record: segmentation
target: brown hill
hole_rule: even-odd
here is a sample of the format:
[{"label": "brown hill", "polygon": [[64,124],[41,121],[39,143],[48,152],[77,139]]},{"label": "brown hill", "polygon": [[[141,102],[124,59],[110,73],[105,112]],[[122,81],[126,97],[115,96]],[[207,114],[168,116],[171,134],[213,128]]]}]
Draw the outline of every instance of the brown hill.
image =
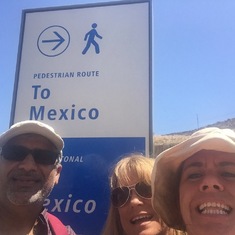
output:
[{"label": "brown hill", "polygon": [[[177,133],[173,133],[165,135],[154,135],[153,139],[154,149],[154,155],[156,156],[163,151],[185,140],[194,132],[198,130],[195,129],[193,130],[191,130]],[[198,129],[201,129],[207,127],[213,127],[226,128],[233,129],[235,132],[235,118],[231,118],[233,119],[228,119],[225,121],[220,121],[213,124],[211,124],[201,128]]]}]

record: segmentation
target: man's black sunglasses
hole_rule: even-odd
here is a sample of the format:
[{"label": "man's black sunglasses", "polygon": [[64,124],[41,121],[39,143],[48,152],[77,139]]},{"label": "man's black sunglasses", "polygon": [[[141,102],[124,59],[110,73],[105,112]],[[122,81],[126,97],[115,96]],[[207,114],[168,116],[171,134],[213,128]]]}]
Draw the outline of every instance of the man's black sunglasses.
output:
[{"label": "man's black sunglasses", "polygon": [[54,151],[39,149],[30,149],[26,147],[18,145],[8,145],[3,147],[0,154],[2,155],[5,160],[14,161],[22,161],[30,154],[33,156],[34,160],[37,164],[48,165],[54,165],[58,159],[59,162],[60,153]]}]

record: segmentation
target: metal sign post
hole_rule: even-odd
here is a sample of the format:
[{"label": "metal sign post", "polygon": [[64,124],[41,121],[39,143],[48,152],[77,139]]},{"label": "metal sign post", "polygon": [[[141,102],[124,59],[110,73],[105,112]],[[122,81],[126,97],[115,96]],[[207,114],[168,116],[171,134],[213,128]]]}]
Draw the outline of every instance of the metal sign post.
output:
[{"label": "metal sign post", "polygon": [[60,183],[53,191],[49,199],[45,200],[45,206],[53,213],[62,219],[65,224],[70,224],[78,234],[94,235],[99,234],[106,218],[109,205],[109,193],[108,178],[111,168],[121,155],[133,152],[142,152],[148,155],[152,147],[151,102],[151,4],[149,0],[143,1],[129,1],[50,8],[23,10],[22,25],[12,110],[11,123],[27,119],[39,120],[53,126],[63,138],[65,142],[64,154],[62,163],[63,167]]}]

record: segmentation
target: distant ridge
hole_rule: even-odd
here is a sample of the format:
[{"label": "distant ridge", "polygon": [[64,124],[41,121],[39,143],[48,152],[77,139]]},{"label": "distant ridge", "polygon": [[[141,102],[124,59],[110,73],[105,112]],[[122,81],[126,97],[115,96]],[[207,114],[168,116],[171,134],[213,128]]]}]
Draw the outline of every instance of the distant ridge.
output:
[{"label": "distant ridge", "polygon": [[227,128],[231,129],[235,131],[235,118],[230,118],[232,119],[228,119],[225,121],[219,121],[213,124],[212,124],[202,127],[201,128],[187,131],[180,132],[167,134],[165,135],[188,135],[186,136],[190,135],[196,131],[207,127],[217,127],[223,129]]},{"label": "distant ridge", "polygon": [[153,139],[154,143],[154,155],[156,156],[163,151],[185,140],[193,133],[198,130],[208,127],[217,127],[223,129],[227,128],[231,129],[235,131],[235,118],[230,118],[232,119],[228,119],[225,121],[220,121],[213,124],[211,124],[201,128],[187,131],[180,132],[167,134],[165,135],[154,135]]},{"label": "distant ridge", "polygon": [[235,130],[235,118],[230,118],[232,119],[227,119],[226,121],[218,122],[212,125],[208,125],[207,127],[211,127],[213,126],[221,128],[228,128],[234,130]]}]

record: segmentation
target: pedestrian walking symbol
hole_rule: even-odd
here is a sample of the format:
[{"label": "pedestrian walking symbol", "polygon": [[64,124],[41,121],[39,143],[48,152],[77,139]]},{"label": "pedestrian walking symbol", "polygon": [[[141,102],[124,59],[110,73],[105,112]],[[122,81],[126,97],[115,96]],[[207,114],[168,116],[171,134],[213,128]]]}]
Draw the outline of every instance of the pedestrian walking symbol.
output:
[{"label": "pedestrian walking symbol", "polygon": [[100,39],[102,39],[102,35],[101,37],[97,32],[96,27],[97,29],[97,24],[95,23],[92,24],[92,29],[88,32],[86,34],[84,38],[84,41],[87,41],[87,43],[83,51],[82,52],[83,55],[85,55],[90,48],[91,44],[92,45],[95,47],[95,51],[97,55],[98,53],[99,55],[100,51],[99,45],[95,40],[96,37]]}]

